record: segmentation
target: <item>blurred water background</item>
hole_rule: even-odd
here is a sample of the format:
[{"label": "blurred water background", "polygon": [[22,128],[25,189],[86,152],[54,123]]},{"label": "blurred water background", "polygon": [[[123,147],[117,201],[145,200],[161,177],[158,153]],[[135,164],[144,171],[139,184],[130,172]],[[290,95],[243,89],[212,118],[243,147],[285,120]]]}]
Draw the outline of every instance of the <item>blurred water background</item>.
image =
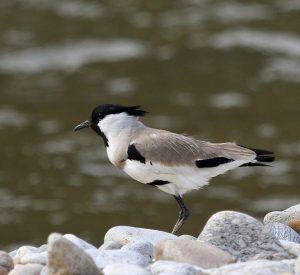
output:
[{"label": "blurred water background", "polygon": [[90,0],[0,0],[0,134],[0,248],[9,249],[22,244],[44,244],[49,232],[73,233],[99,246],[106,230],[115,225],[125,225],[170,230],[175,222],[178,212],[176,202],[171,196],[133,181],[117,170],[108,162],[102,141],[90,129],[74,134],[72,128],[87,118],[94,107],[102,102],[129,105],[141,104],[151,114],[142,119],[146,124],[216,142],[234,141],[247,146],[269,149],[276,152],[277,160],[273,168],[242,168],[213,179],[210,186],[186,196],[185,201],[193,214],[180,233],[197,235],[208,218],[217,211],[228,209],[246,212],[260,219],[269,211],[283,209],[299,202],[300,186],[299,180],[300,146],[300,0],[231,1],[211,0],[138,1],[133,0],[101,1]]}]

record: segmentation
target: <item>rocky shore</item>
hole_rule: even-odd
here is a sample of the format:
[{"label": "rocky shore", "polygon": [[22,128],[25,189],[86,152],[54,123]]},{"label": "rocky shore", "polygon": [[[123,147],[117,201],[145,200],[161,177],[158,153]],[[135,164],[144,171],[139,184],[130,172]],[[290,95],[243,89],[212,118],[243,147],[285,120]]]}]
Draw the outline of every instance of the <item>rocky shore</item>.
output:
[{"label": "rocky shore", "polygon": [[63,275],[156,275],[199,275],[206,274],[219,275],[260,274],[267,275],[280,274],[289,275],[293,274],[300,275],[300,204],[282,211],[271,212],[265,216],[264,223],[246,214],[232,211],[224,211],[214,214],[207,222],[199,236],[195,237],[188,235],[177,236],[162,231],[124,226],[117,226],[110,229],[105,235],[103,244],[98,248],[71,234],[62,235],[57,233],[51,233],[46,244],[39,247],[23,246],[9,253],[0,250],[0,275],[46,275],[50,274]]}]

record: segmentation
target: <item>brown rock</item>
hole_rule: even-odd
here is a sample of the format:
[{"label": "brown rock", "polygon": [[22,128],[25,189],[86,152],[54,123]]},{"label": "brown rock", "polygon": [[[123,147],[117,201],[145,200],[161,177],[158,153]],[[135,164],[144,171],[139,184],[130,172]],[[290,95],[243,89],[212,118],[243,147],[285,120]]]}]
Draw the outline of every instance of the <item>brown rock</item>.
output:
[{"label": "brown rock", "polygon": [[297,232],[299,233],[300,231],[300,220],[293,220],[289,221],[287,225],[293,229]]},{"label": "brown rock", "polygon": [[97,275],[101,274],[98,269],[92,258],[81,249],[70,241],[65,238],[61,235],[56,233],[52,233],[48,238],[48,249],[47,247],[48,255],[48,261],[47,265],[49,274],[62,275],[71,275],[78,274],[93,275]]},{"label": "brown rock", "polygon": [[14,268],[13,260],[12,259],[8,254],[8,253],[4,251],[0,251],[0,275],[5,274],[9,273],[8,272]]},{"label": "brown rock", "polygon": [[155,249],[154,256],[156,260],[169,260],[178,262],[183,263],[187,263],[198,266],[202,268],[210,268],[219,267],[224,265],[229,264],[234,262],[234,258],[227,252],[223,251],[216,247],[207,243],[194,240],[163,240],[155,245]]}]

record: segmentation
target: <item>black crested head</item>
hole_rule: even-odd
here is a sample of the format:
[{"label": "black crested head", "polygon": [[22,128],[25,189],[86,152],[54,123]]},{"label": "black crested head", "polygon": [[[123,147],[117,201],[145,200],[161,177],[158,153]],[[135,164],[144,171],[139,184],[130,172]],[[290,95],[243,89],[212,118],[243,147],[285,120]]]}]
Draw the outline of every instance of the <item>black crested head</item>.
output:
[{"label": "black crested head", "polygon": [[93,111],[91,117],[91,122],[95,124],[96,124],[106,116],[111,114],[126,113],[131,116],[135,116],[137,117],[144,116],[147,112],[143,110],[141,110],[139,105],[131,106],[126,106],[110,104],[104,104],[96,107]]}]

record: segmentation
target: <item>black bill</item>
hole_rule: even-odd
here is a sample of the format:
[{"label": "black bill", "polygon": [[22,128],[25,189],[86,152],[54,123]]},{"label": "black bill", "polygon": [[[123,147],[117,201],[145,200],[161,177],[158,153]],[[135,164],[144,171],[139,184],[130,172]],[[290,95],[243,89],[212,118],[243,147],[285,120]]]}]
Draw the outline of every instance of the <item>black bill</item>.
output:
[{"label": "black bill", "polygon": [[87,120],[83,122],[78,125],[74,128],[74,131],[78,131],[85,128],[90,127],[90,125],[91,125],[89,120]]}]

